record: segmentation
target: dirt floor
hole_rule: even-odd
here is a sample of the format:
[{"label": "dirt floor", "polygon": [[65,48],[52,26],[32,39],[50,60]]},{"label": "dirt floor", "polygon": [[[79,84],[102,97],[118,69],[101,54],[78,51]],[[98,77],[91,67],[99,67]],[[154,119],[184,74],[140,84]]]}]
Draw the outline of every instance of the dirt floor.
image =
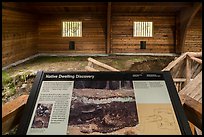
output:
[{"label": "dirt floor", "polygon": [[[1,74],[5,73],[7,77],[6,78],[14,77],[19,76],[19,78],[15,78],[15,80],[10,79],[10,83],[4,84],[3,82],[2,97],[2,104],[3,104],[12,100],[23,94],[29,94],[34,80],[35,75],[30,76],[29,72],[36,72],[41,70],[46,71],[61,71],[59,72],[66,71],[68,72],[73,71],[86,71],[84,66],[87,66],[88,62],[88,57],[38,57],[36,58],[28,61],[19,65],[10,68],[1,72],[3,73]],[[101,62],[111,66],[122,71],[159,71],[161,70],[169,64],[176,57],[170,56],[105,56],[101,57],[91,57]],[[3,75],[2,80],[4,81],[5,77]],[[101,68],[96,68],[99,69]],[[13,87],[11,88],[8,87]]]}]

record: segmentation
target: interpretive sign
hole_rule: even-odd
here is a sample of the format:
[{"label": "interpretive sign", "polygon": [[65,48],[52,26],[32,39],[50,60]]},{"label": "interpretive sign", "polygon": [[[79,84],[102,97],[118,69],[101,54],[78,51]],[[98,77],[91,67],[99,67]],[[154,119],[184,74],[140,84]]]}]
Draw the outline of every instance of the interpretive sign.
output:
[{"label": "interpretive sign", "polygon": [[29,97],[18,129],[17,134],[38,135],[92,135],[107,135],[111,134],[120,135],[126,135],[130,134],[137,135],[151,135],[178,134],[186,135],[191,134],[191,131],[172,79],[170,72],[38,72]]}]

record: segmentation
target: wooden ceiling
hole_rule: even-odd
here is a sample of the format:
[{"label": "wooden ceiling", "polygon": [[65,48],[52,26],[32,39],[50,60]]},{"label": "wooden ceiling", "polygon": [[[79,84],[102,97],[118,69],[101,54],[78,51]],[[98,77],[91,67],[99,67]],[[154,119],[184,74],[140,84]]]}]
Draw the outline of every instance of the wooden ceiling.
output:
[{"label": "wooden ceiling", "polygon": [[[80,12],[89,13],[93,12],[98,13],[106,13],[107,11],[107,7],[108,3],[106,2],[55,2],[3,2],[2,5],[3,8],[11,8],[28,12],[39,14],[58,14],[71,12],[76,13]],[[180,11],[186,8],[189,8],[193,6],[193,2],[112,2],[111,5],[112,14],[117,13],[115,14],[119,13],[146,14],[150,14],[148,13],[155,14],[176,14]]]}]

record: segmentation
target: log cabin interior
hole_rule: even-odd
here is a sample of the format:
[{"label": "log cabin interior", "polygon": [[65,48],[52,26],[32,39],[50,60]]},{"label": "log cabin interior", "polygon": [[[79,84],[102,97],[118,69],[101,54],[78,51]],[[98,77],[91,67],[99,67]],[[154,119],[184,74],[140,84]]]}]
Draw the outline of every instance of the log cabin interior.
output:
[{"label": "log cabin interior", "polygon": [[57,53],[70,55],[71,54],[104,54],[127,53],[173,53],[180,54],[189,51],[202,51],[202,2],[117,2],[49,2],[2,2],[2,63],[3,67],[20,60],[39,53],[49,53],[47,54]]},{"label": "log cabin interior", "polygon": [[[147,54],[171,54],[182,55],[162,70],[172,72],[175,84],[180,84],[181,95],[179,99],[188,101],[183,103],[187,111],[194,112],[189,115],[191,124],[195,126],[192,131],[201,134],[202,122],[202,94],[200,94],[202,83],[202,33],[202,2],[2,2],[2,70],[12,66],[12,64],[18,64],[19,61],[33,57],[43,55],[61,55],[65,56],[80,55],[84,56],[95,55],[136,55],[140,53]],[[3,124],[5,133],[13,127],[13,117],[16,117],[10,110],[14,110],[13,105],[8,104],[5,108],[3,120],[6,119]],[[22,96],[12,104],[20,104],[18,110],[23,108],[27,100],[28,96]],[[189,69],[188,59],[193,59],[195,66]],[[105,64],[101,65],[112,71],[120,71]],[[89,63],[95,63],[100,65],[101,63],[89,58]],[[196,91],[199,95],[195,99],[191,91]],[[198,84],[194,86],[189,82],[194,78],[193,85]],[[192,76],[188,75],[189,70],[192,72]],[[200,52],[195,54],[190,52]],[[6,117],[12,117],[11,120]],[[185,58],[188,58],[185,63]],[[185,85],[181,88],[182,84]],[[181,80],[181,75],[183,76]]]}]

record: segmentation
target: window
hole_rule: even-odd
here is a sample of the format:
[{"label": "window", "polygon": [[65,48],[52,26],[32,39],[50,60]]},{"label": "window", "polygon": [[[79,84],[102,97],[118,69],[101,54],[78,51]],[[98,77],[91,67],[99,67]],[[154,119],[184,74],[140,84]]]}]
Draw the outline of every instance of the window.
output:
[{"label": "window", "polygon": [[152,32],[153,28],[152,30],[153,26],[153,22],[134,22],[133,35],[135,37],[152,37],[153,31]]},{"label": "window", "polygon": [[72,21],[63,21],[62,30],[62,37],[82,37],[82,22]]}]

